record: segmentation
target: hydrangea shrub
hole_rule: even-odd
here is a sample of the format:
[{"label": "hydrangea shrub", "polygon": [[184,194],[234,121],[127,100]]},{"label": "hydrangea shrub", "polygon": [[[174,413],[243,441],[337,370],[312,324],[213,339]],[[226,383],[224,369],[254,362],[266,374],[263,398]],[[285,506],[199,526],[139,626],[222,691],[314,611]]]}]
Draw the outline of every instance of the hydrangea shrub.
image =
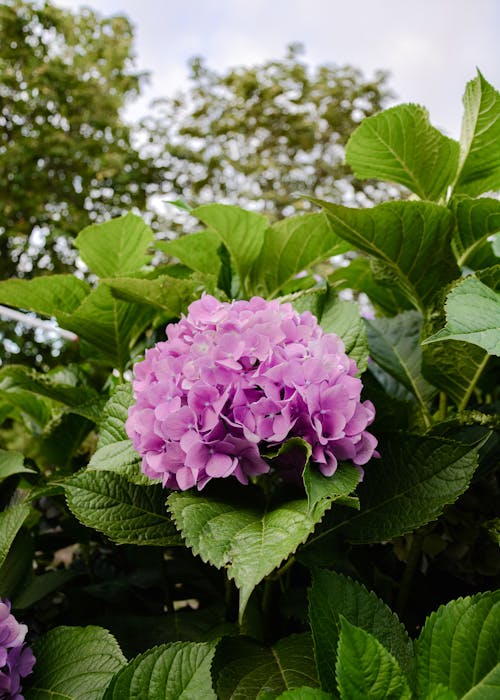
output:
[{"label": "hydrangea shrub", "polygon": [[374,407],[370,401],[360,402],[362,383],[358,377],[356,363],[347,356],[342,340],[334,334],[323,332],[315,317],[308,310],[299,315],[290,305],[255,297],[248,301],[221,302],[212,296],[206,295],[190,305],[187,316],[167,327],[168,340],[146,351],[146,359],[135,365],[133,385],[136,403],[130,410],[126,428],[135,448],[142,456],[142,470],[148,477],[161,480],[165,487],[184,490],[197,485],[199,489],[212,479],[233,475],[244,485],[249,478],[268,472],[269,468],[261,453],[294,437],[301,438],[311,446],[313,463],[325,477],[334,474],[339,460],[349,460],[361,467],[373,456],[377,441],[366,429],[374,419]]},{"label": "hydrangea shrub", "polygon": [[[385,178],[412,191],[412,196],[362,209],[315,201],[321,210],[271,224],[260,214],[213,202],[190,211],[204,229],[171,242],[157,241],[145,223],[133,214],[84,229],[76,240],[79,255],[95,276],[91,284],[73,276],[53,275],[0,282],[0,303],[50,316],[79,339],[73,347],[75,362],[40,373],[22,364],[0,367],[0,595],[0,631],[0,699],[56,697],[102,700],[173,697],[334,700],[500,697],[500,421],[499,359],[500,355],[500,200],[492,193],[500,188],[500,94],[480,74],[466,86],[461,142],[446,137],[431,125],[424,108],[402,104],[364,121],[350,139],[345,155],[357,178]],[[155,246],[170,256],[164,267],[153,267]],[[29,624],[34,653],[25,644],[26,628]],[[351,251],[339,268],[332,257]]]}]

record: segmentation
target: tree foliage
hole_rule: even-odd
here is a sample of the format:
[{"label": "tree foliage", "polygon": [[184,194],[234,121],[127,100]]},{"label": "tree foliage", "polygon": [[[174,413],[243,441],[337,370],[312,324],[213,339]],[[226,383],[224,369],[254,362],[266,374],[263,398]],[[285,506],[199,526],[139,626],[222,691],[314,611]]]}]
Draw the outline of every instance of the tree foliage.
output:
[{"label": "tree foliage", "polygon": [[[134,143],[131,127],[123,121],[121,113],[127,102],[139,94],[143,75],[136,70],[132,51],[133,26],[124,16],[101,17],[88,8],[73,14],[48,2],[17,0],[8,0],[0,4],[0,280],[15,276],[27,277],[48,271],[63,272],[74,270],[77,254],[70,240],[87,224],[117,216],[135,207],[144,211],[149,194],[157,190],[162,179],[161,171],[151,159],[140,155]],[[6,358],[17,351],[32,361],[50,358],[52,345],[44,352],[39,335],[28,329],[19,330],[11,323],[2,322],[0,333]]]},{"label": "tree foliage", "polygon": [[74,14],[49,3],[8,0],[0,8],[0,277],[5,278],[17,273],[29,277],[35,269],[64,271],[74,263],[74,254],[66,240],[91,222],[116,216],[135,206],[144,209],[148,193],[154,190],[161,174],[151,159],[140,156],[132,141],[131,129],[122,121],[121,112],[126,102],[138,94],[143,75],[136,71],[132,52],[133,30],[130,21],[121,15],[102,19],[88,8]]},{"label": "tree foliage", "polygon": [[350,66],[321,65],[312,69],[300,57],[302,45],[291,45],[284,59],[270,61],[251,67],[239,67],[220,73],[209,68],[201,58],[191,60],[190,88],[174,97],[158,101],[155,111],[145,122],[150,138],[151,151],[165,170],[172,192],[192,203],[219,201],[257,208],[274,220],[311,206],[307,201],[296,201],[298,195],[325,197],[337,202],[366,204],[368,200],[386,199],[387,187],[357,180],[343,162],[346,141],[362,119],[380,111],[389,96],[386,73],[378,71],[373,79],[368,79],[358,70]]}]

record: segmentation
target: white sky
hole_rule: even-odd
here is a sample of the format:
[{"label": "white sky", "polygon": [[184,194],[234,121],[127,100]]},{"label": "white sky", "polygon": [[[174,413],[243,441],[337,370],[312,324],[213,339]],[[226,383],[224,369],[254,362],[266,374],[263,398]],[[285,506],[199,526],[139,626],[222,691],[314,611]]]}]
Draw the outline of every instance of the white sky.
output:
[{"label": "white sky", "polygon": [[129,113],[135,118],[143,115],[152,99],[173,94],[187,84],[187,60],[194,55],[202,55],[210,68],[223,69],[238,65],[248,65],[284,56],[286,47],[291,42],[302,42],[306,48],[305,59],[312,64],[329,62],[339,65],[349,63],[363,71],[366,77],[371,77],[376,69],[388,69],[391,73],[390,86],[398,96],[397,102],[415,102],[427,106],[433,124],[455,138],[459,135],[462,110],[461,99],[466,82],[475,76],[476,65],[489,82],[500,88],[500,0],[422,0],[415,2],[400,0],[165,0],[55,0],[57,5],[74,9],[86,4],[105,16],[118,13],[126,14],[135,26],[137,67],[151,72],[151,80],[140,101]]}]

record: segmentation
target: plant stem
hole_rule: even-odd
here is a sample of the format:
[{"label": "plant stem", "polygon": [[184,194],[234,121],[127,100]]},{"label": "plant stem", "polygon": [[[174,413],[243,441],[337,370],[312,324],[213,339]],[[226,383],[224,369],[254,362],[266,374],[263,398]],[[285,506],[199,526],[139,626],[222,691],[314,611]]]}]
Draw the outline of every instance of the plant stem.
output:
[{"label": "plant stem", "polygon": [[440,421],[442,421],[446,420],[447,410],[447,396],[445,392],[441,391],[439,395],[439,407],[438,416]]},{"label": "plant stem", "polygon": [[424,533],[416,531],[412,534],[412,539],[408,553],[406,566],[400,586],[399,592],[395,608],[399,617],[402,617],[406,609],[411,589],[413,578],[420,559]]}]

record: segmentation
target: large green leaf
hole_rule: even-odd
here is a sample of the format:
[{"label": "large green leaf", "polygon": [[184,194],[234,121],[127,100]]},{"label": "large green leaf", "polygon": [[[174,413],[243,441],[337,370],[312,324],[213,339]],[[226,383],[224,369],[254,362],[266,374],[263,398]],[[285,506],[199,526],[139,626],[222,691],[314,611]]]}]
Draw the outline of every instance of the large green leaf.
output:
[{"label": "large green leaf", "polygon": [[221,242],[219,235],[215,231],[208,230],[189,234],[169,241],[158,241],[155,245],[155,247],[171,256],[175,257],[182,263],[191,269],[204,274],[218,275],[221,262],[218,252]]},{"label": "large green leaf", "polygon": [[30,512],[30,505],[23,503],[12,506],[0,512],[0,567],[1,567],[17,534]]},{"label": "large green leaf", "polygon": [[500,200],[485,197],[475,199],[463,196],[452,199],[452,204],[456,219],[456,228],[453,234],[452,245],[457,261],[460,266],[466,265],[475,252],[483,245],[486,238],[500,230]]},{"label": "large green leaf", "polygon": [[10,476],[23,473],[38,473],[34,470],[24,466],[24,456],[22,453],[15,451],[11,451],[0,449],[0,485],[2,481]]},{"label": "large green leaf", "polygon": [[164,505],[165,492],[161,486],[141,486],[129,483],[125,477],[111,471],[84,471],[64,483],[69,508],[84,525],[101,531],[115,542],[146,545],[169,546],[179,544],[180,539]]},{"label": "large green leaf", "polygon": [[309,633],[291,636],[280,640],[270,647],[266,647],[244,637],[224,639],[217,648],[213,671],[218,700],[235,700],[239,698],[247,700],[257,700],[265,690],[272,694],[272,698],[285,691],[303,686],[318,687],[311,639]]},{"label": "large green leaf", "polygon": [[350,247],[333,232],[323,213],[315,213],[285,219],[274,224],[265,231],[263,245],[258,258],[254,264],[251,276],[253,291],[264,296],[274,296],[282,287],[299,273],[330,257],[347,251]]},{"label": "large green leaf", "polygon": [[185,311],[190,303],[201,296],[200,284],[196,281],[189,279],[180,279],[166,275],[162,275],[154,279],[120,277],[115,279],[104,279],[100,281],[110,287],[114,297],[137,304],[146,304],[162,310],[170,318],[177,318]]},{"label": "large green leaf", "polygon": [[88,384],[84,375],[77,366],[59,367],[47,373],[42,373],[23,365],[7,365],[0,369],[0,386],[2,390],[11,391],[25,390],[51,399],[61,403],[77,413],[95,421],[99,418],[104,402],[95,389]]},{"label": "large green leaf", "polygon": [[52,414],[50,402],[47,400],[30,392],[16,388],[5,390],[1,387],[4,382],[0,381],[0,400],[3,404],[2,421],[9,416],[21,422],[24,422],[34,434],[39,434],[49,422]]},{"label": "large green leaf", "polygon": [[[324,477],[319,470],[311,467],[311,465],[307,464],[303,475],[303,479],[308,499],[310,509],[313,509],[321,500],[326,499],[334,500],[343,499],[348,496],[356,489],[361,477],[359,470],[354,465],[347,463],[340,463],[332,477]],[[356,505],[357,499],[350,503]]]},{"label": "large green leaf", "polygon": [[97,446],[98,448],[128,439],[125,429],[125,423],[127,419],[129,407],[133,405],[134,401],[131,384],[121,384],[116,387],[114,392],[107,402],[102,412],[102,416],[99,425],[99,436]]},{"label": "large green leaf", "polygon": [[453,288],[447,297],[445,306],[446,316],[446,326],[441,330],[423,342],[425,344],[446,340],[456,340],[474,344],[484,349],[488,354],[500,356],[500,293],[491,289],[473,276],[469,276]]},{"label": "large green leaf", "polygon": [[90,225],[81,231],[75,240],[75,244],[79,251],[80,256],[90,269],[94,273],[100,277],[108,277],[116,275],[125,275],[137,271],[150,260],[150,256],[146,254],[146,250],[153,240],[153,233],[141,218],[133,214],[129,214],[103,223]]},{"label": "large green leaf", "polygon": [[12,604],[15,609],[23,609],[31,607],[34,604],[81,574],[73,569],[59,569],[36,575],[32,570],[30,573],[16,590],[12,598]]},{"label": "large green leaf", "polygon": [[[357,492],[361,503],[360,511],[341,523],[335,525],[333,530],[343,526],[346,537],[354,542],[379,542],[405,534],[426,523],[436,519],[446,505],[453,503],[467,487],[477,466],[477,447],[441,438],[416,435],[391,434],[378,446],[382,456],[380,460],[373,460],[366,466],[364,479]],[[311,543],[328,534],[328,530],[311,539]]]},{"label": "large green leaf", "polygon": [[82,303],[71,315],[67,315],[61,325],[76,333],[82,340],[89,344],[87,348],[88,354],[93,357],[97,357],[106,361],[112,366],[123,372],[130,359],[130,352],[132,344],[151,321],[155,313],[154,309],[147,306],[121,301],[113,297],[110,288],[105,285],[99,284],[85,299]]},{"label": "large green leaf", "polygon": [[391,318],[382,318],[365,321],[370,357],[381,367],[413,394],[421,407],[424,416],[428,416],[428,402],[436,392],[435,388],[428,383],[423,376],[421,371],[422,355],[420,344],[420,335],[422,327],[422,317],[417,311],[408,311]]},{"label": "large green leaf", "polygon": [[494,700],[500,696],[500,591],[452,601],[441,607],[429,617],[415,645],[417,664],[417,687],[418,697],[423,697],[432,685],[440,683],[451,688],[460,697],[469,700]]},{"label": "large green leaf", "polygon": [[46,275],[29,280],[17,279],[12,279],[0,281],[0,303],[28,310],[43,315],[56,317],[61,325],[61,319],[75,310],[90,292],[90,287],[87,283],[72,275]]},{"label": "large green leaf", "polygon": [[460,155],[459,174],[455,187],[455,191],[475,196],[487,191],[492,191],[500,188],[500,150],[498,146],[500,139],[500,95],[484,78],[478,70],[478,75],[467,84],[463,99],[464,109],[460,141]]},{"label": "large green leaf", "polygon": [[216,700],[216,696],[213,690],[210,670],[215,647],[212,643],[177,642],[151,649],[133,660],[115,675],[104,696],[104,700],[123,700],[127,698],[135,698],[143,700]]},{"label": "large green leaf", "polygon": [[237,497],[226,500],[204,497],[192,491],[171,493],[168,499],[168,504],[178,529],[194,552],[218,568],[225,567],[228,576],[234,580],[240,592],[240,619],[253,590],[263,578],[269,574],[306,539],[331,505],[331,500],[326,498],[319,501],[313,509],[309,510],[307,499],[291,501],[269,510],[257,505],[248,506],[249,498],[240,501]]},{"label": "large green leaf", "polygon": [[[278,696],[275,700],[332,700],[334,696],[318,688],[304,687],[298,688],[286,691]],[[259,700],[267,700],[265,695],[259,696]],[[269,695],[269,698],[274,698],[274,695]]]},{"label": "large green leaf", "polygon": [[118,474],[126,478],[129,482],[140,485],[149,486],[153,483],[151,479],[141,472],[141,457],[135,450],[129,438],[104,445],[98,449],[93,455],[87,466],[87,471],[103,471]]},{"label": "large green leaf", "polygon": [[372,700],[411,700],[412,696],[407,682],[396,660],[378,640],[369,633],[353,625],[341,616],[341,630],[337,655],[336,672],[341,700],[361,700],[365,698]]},{"label": "large green leaf", "polygon": [[344,616],[349,622],[374,636],[397,660],[403,670],[408,674],[412,673],[414,663],[412,643],[407,634],[405,629],[396,616],[375,594],[351,579],[333,571],[315,570],[313,578],[313,584],[309,594],[309,605],[310,621],[315,647],[315,655],[321,686],[325,689],[334,692],[336,688],[336,677],[335,672],[338,644],[340,633],[340,615]]},{"label": "large green leaf", "polygon": [[328,277],[328,282],[335,289],[352,289],[365,293],[376,308],[380,309],[386,314],[391,316],[414,307],[395,285],[382,285],[375,279],[371,260],[365,257],[357,257],[346,266],[338,269]]},{"label": "large green leaf", "polygon": [[414,104],[402,104],[365,119],[351,136],[346,147],[346,161],[353,169],[356,176],[360,178],[377,178],[398,183],[407,187],[422,199],[437,201],[443,196],[456,175],[459,155],[459,146],[457,142],[446,137],[429,123],[428,113],[426,109]]},{"label": "large green leaf", "polygon": [[477,383],[487,364],[489,357],[485,351],[478,346],[463,342],[452,340],[424,345],[422,355],[422,371],[425,378],[436,387],[447,394],[460,410],[466,408],[468,402]]},{"label": "large green leaf", "polygon": [[446,283],[458,277],[460,273],[451,250],[451,236],[455,218],[447,208],[428,202],[390,202],[366,209],[353,209],[326,202],[317,201],[327,212],[333,231],[362,251],[372,256],[377,262],[375,277],[388,284],[392,281],[416,308],[423,310],[432,303],[435,296]]},{"label": "large green leaf", "polygon": [[247,288],[247,279],[254,263],[258,257],[264,241],[264,233],[268,225],[267,219],[258,213],[246,211],[233,205],[210,204],[195,208],[191,213],[211,229],[217,233],[221,241],[228,250],[237,272],[244,292]]},{"label": "large green leaf", "polygon": [[320,324],[324,331],[328,333],[334,333],[341,337],[344,343],[346,354],[356,362],[360,374],[364,372],[368,363],[368,346],[364,324],[360,314],[360,309],[357,303],[336,299],[331,303],[327,303],[323,310],[321,315]]},{"label": "large green leaf", "polygon": [[116,641],[108,631],[98,627],[57,627],[46,634],[35,643],[33,649],[37,660],[33,674],[23,682],[25,700],[101,700],[108,685],[116,672],[127,663]]},{"label": "large green leaf", "polygon": [[34,548],[34,540],[26,529],[21,528],[18,532],[0,569],[0,598],[7,598],[15,601],[15,597],[22,589],[27,580],[29,579],[33,572]]}]

